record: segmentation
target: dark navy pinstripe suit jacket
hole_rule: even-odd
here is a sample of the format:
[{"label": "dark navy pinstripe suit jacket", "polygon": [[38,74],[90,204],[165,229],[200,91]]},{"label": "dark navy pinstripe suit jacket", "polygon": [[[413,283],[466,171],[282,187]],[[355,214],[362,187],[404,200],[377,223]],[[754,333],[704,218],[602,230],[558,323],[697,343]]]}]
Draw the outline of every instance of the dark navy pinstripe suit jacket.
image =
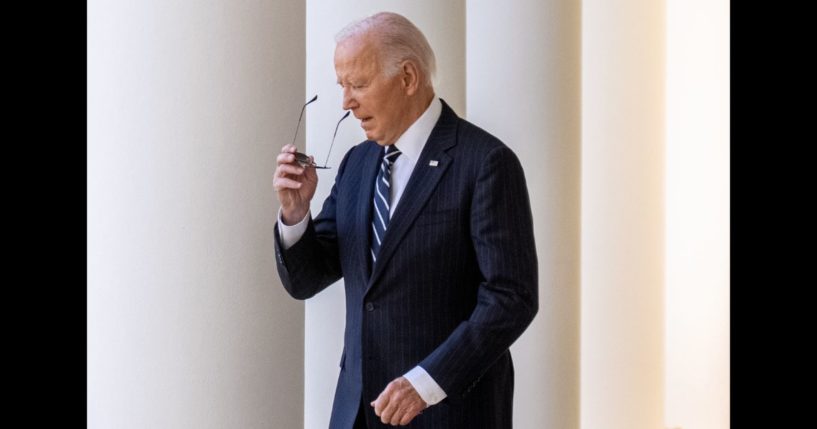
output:
[{"label": "dark navy pinstripe suit jacket", "polygon": [[369,427],[390,427],[381,424],[368,405],[387,385],[419,363],[449,396],[426,410],[407,427],[449,429],[512,428],[513,366],[508,348],[529,325],[538,309],[538,279],[531,210],[523,171],[516,155],[498,139],[457,116],[444,101],[442,113],[424,148],[390,222],[375,267],[370,267],[369,247],[374,179],[383,153],[382,147],[368,140],[350,149],[339,167],[335,183],[318,216],[310,221],[305,235],[287,251],[281,247],[275,230],[278,271],[286,290],[297,299],[307,299],[343,277],[346,297],[346,319],[344,346],[330,424],[330,429],[351,429],[361,400],[365,401]]}]

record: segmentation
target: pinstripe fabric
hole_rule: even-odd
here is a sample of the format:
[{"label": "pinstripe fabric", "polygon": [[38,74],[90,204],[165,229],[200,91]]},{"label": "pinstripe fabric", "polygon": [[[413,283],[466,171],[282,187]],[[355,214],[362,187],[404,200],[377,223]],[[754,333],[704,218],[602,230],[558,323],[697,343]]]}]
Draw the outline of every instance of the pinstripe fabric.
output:
[{"label": "pinstripe fabric", "polygon": [[391,172],[391,166],[401,154],[400,150],[394,145],[389,145],[386,148],[374,185],[373,209],[372,224],[371,255],[373,265],[376,262],[378,253],[387,228],[390,220]]},{"label": "pinstripe fabric", "polygon": [[[376,265],[368,265],[374,182],[383,152],[375,142],[364,142],[348,151],[339,167],[335,183],[318,216],[309,222],[305,235],[285,252],[276,241],[277,269],[286,290],[295,298],[307,299],[343,277],[346,295],[346,322],[343,351],[330,424],[331,429],[351,429],[361,400],[369,403],[395,378],[420,364],[449,396],[426,410],[407,427],[429,429],[503,429],[512,428],[513,368],[509,347],[529,325],[538,310],[538,273],[530,206],[524,174],[517,156],[499,140],[459,117],[443,101],[443,111],[411,175],[380,248]],[[384,428],[370,408],[366,407],[369,428]]]}]

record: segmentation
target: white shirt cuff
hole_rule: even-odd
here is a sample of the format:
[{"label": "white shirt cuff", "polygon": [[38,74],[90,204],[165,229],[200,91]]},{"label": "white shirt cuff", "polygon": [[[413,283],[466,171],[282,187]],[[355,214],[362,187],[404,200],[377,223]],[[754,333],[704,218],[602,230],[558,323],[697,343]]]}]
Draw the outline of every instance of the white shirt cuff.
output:
[{"label": "white shirt cuff", "polygon": [[447,397],[447,395],[442,389],[424,369],[418,365],[405,374],[404,376],[411,384],[425,402],[430,406],[438,403]]},{"label": "white shirt cuff", "polygon": [[307,229],[308,221],[311,212],[308,211],[304,218],[298,223],[294,225],[285,225],[282,219],[282,212],[279,207],[278,218],[279,239],[284,250],[286,250],[299,241]]}]

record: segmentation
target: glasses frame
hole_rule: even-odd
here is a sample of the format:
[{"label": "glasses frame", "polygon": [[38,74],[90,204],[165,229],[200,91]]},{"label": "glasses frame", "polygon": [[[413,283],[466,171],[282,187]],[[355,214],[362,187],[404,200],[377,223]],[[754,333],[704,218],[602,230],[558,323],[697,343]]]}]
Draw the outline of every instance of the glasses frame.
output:
[{"label": "glasses frame", "polygon": [[[340,123],[350,115],[351,111],[346,111],[337,123],[333,135],[329,150],[324,165],[322,166],[315,164],[314,161],[310,161],[309,156],[303,153],[297,151],[294,153],[296,162],[298,162],[303,168],[312,167],[318,169],[332,169],[328,166],[328,162],[339,127]],[[306,106],[317,100],[318,95],[315,95],[312,99],[306,102],[303,106],[301,110],[292,143],[293,147],[294,146]]]}]

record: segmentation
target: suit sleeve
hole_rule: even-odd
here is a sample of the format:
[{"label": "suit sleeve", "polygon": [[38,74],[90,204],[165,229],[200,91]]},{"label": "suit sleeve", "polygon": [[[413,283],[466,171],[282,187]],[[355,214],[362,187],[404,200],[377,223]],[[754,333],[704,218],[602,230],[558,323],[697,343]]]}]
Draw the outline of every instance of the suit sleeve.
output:
[{"label": "suit sleeve", "polygon": [[352,149],[344,157],[339,167],[335,182],[329,195],[325,200],[322,208],[317,218],[309,219],[306,230],[301,238],[293,245],[286,250],[281,244],[279,226],[277,221],[275,227],[275,248],[278,273],[284,287],[291,296],[297,299],[308,299],[321,291],[341,278],[342,273],[339,255],[336,224],[336,201],[339,183],[341,183],[346,164]]},{"label": "suit sleeve", "polygon": [[502,146],[491,150],[482,163],[475,185],[470,216],[471,237],[483,279],[478,288],[477,303],[468,320],[462,322],[442,344],[420,363],[449,396],[466,393],[524,331],[538,312],[538,266],[534,240],[532,217],[524,173],[517,157],[509,148]]}]

